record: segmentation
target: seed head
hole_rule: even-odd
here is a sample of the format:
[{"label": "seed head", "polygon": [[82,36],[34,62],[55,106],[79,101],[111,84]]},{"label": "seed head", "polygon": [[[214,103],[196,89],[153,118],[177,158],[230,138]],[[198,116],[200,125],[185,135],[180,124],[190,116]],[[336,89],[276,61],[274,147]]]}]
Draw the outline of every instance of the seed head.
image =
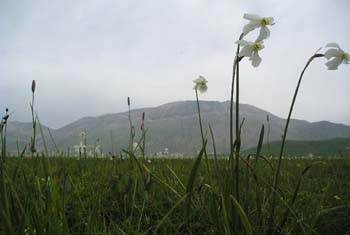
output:
[{"label": "seed head", "polygon": [[32,82],[32,85],[31,88],[33,94],[35,91],[36,83],[34,79]]},{"label": "seed head", "polygon": [[127,103],[129,107],[130,105],[130,97],[127,97]]}]

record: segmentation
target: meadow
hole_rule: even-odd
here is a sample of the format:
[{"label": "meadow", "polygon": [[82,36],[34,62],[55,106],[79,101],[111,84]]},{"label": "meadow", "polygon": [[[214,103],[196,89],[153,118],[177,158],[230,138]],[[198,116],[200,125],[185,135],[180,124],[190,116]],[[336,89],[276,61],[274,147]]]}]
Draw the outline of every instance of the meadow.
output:
[{"label": "meadow", "polygon": [[[226,205],[220,193],[223,189],[228,191],[233,180],[223,180],[231,177],[228,159],[208,160],[211,166],[217,166],[219,170],[208,175],[204,165],[200,165],[193,183],[191,202],[187,203],[188,186],[196,159],[153,159],[137,160],[132,158],[118,159],[89,158],[87,159],[34,157],[36,158],[9,158],[3,166],[1,173],[1,206],[0,229],[3,234],[226,234],[228,230],[237,231],[229,221],[236,219],[230,212],[236,210]],[[287,208],[291,206],[290,215],[280,232],[284,234],[346,234],[350,232],[350,176],[348,172],[350,165],[350,159],[326,159],[321,160],[297,159],[283,161],[281,169],[280,205],[277,209],[277,222],[281,223]],[[256,167],[256,182],[248,171],[242,170],[240,179],[247,183],[241,186],[241,196],[242,206],[255,234],[267,234],[267,220],[272,193],[270,185],[272,181],[270,165],[261,160]],[[307,166],[312,166],[302,178],[297,200],[292,206],[291,201],[301,178],[301,173]]]}]

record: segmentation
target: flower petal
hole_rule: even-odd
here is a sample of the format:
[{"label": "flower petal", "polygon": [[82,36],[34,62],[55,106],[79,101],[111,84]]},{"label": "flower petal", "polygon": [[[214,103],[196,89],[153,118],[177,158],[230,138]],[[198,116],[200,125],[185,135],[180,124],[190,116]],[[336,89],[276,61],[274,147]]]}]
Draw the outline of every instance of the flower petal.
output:
[{"label": "flower petal", "polygon": [[329,49],[324,53],[324,55],[328,60],[333,57],[340,57],[342,54],[342,52],[337,49],[333,48]]},{"label": "flower petal", "polygon": [[327,62],[326,65],[328,68],[328,70],[335,70],[339,68],[337,67],[341,64],[342,60],[340,57],[335,57],[335,58]]},{"label": "flower petal", "polygon": [[275,24],[274,19],[273,17],[266,17],[267,21],[268,19],[269,25],[274,25]]},{"label": "flower petal", "polygon": [[350,55],[347,53],[345,53],[345,59],[343,60],[343,64],[349,64],[350,62]]},{"label": "flower petal", "polygon": [[256,38],[256,42],[258,42],[268,38],[270,35],[270,29],[269,31],[268,27],[264,26],[261,26],[259,35],[257,39]]},{"label": "flower petal", "polygon": [[255,22],[253,23],[248,23],[248,24],[244,26],[243,30],[243,34],[246,35],[253,30],[259,27],[260,27],[260,22]]},{"label": "flower petal", "polygon": [[337,48],[341,50],[340,46],[336,43],[329,43],[325,46],[328,47],[333,47]]},{"label": "flower petal", "polygon": [[239,40],[235,42],[241,46],[251,46],[255,43],[244,40]]},{"label": "flower petal", "polygon": [[207,85],[200,85],[198,88],[198,89],[200,92],[201,93],[205,93],[208,89]]},{"label": "flower petal", "polygon": [[254,51],[252,46],[246,45],[248,46],[244,46],[240,51],[238,55],[238,56],[243,57],[251,57],[251,56],[253,52]]},{"label": "flower petal", "polygon": [[258,16],[260,15],[253,14],[249,14],[245,13],[243,17],[245,19],[253,21],[261,21],[262,17]]},{"label": "flower petal", "polygon": [[260,64],[262,60],[257,51],[255,51],[252,53],[252,57],[251,55],[250,59],[252,62],[252,66],[254,67],[258,67]]}]

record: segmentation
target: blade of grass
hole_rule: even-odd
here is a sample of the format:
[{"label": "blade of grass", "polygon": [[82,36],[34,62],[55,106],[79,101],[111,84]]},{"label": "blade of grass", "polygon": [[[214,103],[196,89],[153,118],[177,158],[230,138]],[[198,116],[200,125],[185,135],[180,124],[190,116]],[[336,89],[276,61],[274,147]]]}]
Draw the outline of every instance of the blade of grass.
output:
[{"label": "blade of grass", "polygon": [[160,227],[171,214],[182,202],[186,199],[187,195],[183,195],[185,196],[182,196],[176,204],[170,209],[158,223],[154,231],[153,230],[153,234],[158,234],[157,231],[158,231]]},{"label": "blade of grass", "polygon": [[226,229],[226,234],[232,234],[231,230],[231,226],[229,221],[230,221],[228,214],[228,212],[227,212],[229,208],[227,208],[227,206],[225,202],[225,198],[223,195],[221,198],[222,210],[224,221],[224,225]]},{"label": "blade of grass", "polygon": [[[258,223],[258,225],[259,229],[262,225],[262,207],[261,203],[262,201],[260,197],[260,189],[259,185],[256,185],[255,187],[257,211]],[[254,171],[256,171],[256,168],[258,160],[258,155],[259,157],[262,149],[262,148],[264,136],[264,125],[262,125],[259,138],[256,154],[256,157],[254,167]]]},{"label": "blade of grass", "polygon": [[175,178],[180,185],[183,190],[186,190],[186,188],[182,181],[181,180],[177,175],[170,167],[171,166],[167,165],[166,166]]},{"label": "blade of grass", "polygon": [[251,235],[255,234],[253,232],[252,226],[249,220],[244,211],[237,200],[236,199],[233,195],[230,195],[230,197],[236,210],[236,211],[240,218],[242,222],[244,228],[247,235]]},{"label": "blade of grass", "polygon": [[[209,128],[212,141],[213,147],[214,157],[215,169],[216,173],[216,177],[219,179],[219,174],[220,176],[219,171],[218,162],[217,155],[216,144],[214,135],[211,125],[209,125]],[[220,182],[219,180],[217,181]],[[221,183],[220,186],[221,188]]]},{"label": "blade of grass", "polygon": [[145,164],[143,164],[144,169],[150,174],[157,180],[171,191],[179,197],[182,197],[180,193],[178,192],[172,187],[159,177],[153,173],[152,173],[150,169],[149,170]]},{"label": "blade of grass", "polygon": [[[326,215],[330,214],[339,210],[346,209],[350,208],[349,207],[349,205],[342,205],[340,206],[336,206],[331,208],[325,209],[321,211],[317,214],[312,221],[312,222],[309,228],[307,235],[311,235],[315,233],[315,230],[314,230],[318,220],[322,217]],[[318,234],[317,231],[316,234]]]},{"label": "blade of grass", "polygon": [[316,165],[323,164],[324,162],[317,161],[319,162],[315,162],[305,168],[302,172],[300,176],[296,186],[290,203],[289,202],[290,207],[287,207],[279,226],[281,230],[283,226],[284,226],[286,222],[290,211],[289,208],[294,205],[295,202],[304,176],[312,167]]},{"label": "blade of grass", "polygon": [[189,179],[187,183],[186,192],[187,192],[186,209],[187,220],[189,224],[190,219],[190,215],[191,199],[193,191],[194,182],[196,177],[199,166],[206,147],[207,141],[205,140],[204,144],[200,152],[197,157],[195,162],[192,168]]}]

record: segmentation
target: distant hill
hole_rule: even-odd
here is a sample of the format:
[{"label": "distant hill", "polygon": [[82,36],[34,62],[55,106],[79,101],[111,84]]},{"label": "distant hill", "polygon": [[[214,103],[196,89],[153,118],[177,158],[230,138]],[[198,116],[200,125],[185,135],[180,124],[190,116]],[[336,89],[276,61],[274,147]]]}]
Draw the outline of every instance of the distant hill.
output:
[{"label": "distant hill", "polygon": [[[7,140],[6,138],[8,152],[9,151],[18,153],[17,152],[17,151],[21,152],[26,144],[30,142],[30,139],[32,135],[32,123],[25,123],[14,121],[13,122],[9,121],[7,127]],[[36,132],[36,136],[37,136],[36,140],[42,148],[42,141],[39,127],[37,125]],[[49,128],[43,125],[42,124],[43,131],[46,138],[49,138],[49,132]],[[55,131],[53,130],[50,129],[50,131]],[[29,150],[29,146],[27,146],[28,148],[27,149]]]},{"label": "distant hill", "polygon": [[[148,155],[168,148],[170,153],[177,152],[191,154],[200,148],[201,144],[196,105],[196,101],[180,101],[166,104],[156,107],[131,110],[132,119],[138,137],[140,133],[140,125],[142,112],[146,113],[147,143],[146,148]],[[99,139],[104,152],[114,151],[118,152],[127,146],[129,133],[128,112],[109,114],[96,117],[86,117],[55,130],[51,129],[52,135],[59,149],[64,151],[79,143],[79,132],[86,131],[88,144],[93,145]],[[285,124],[285,120],[266,111],[243,103],[240,107],[240,119],[245,118],[242,134],[242,148],[246,149],[256,146],[262,123],[267,127],[267,114],[269,118],[269,142],[280,140]],[[218,152],[226,154],[229,150],[229,102],[201,101],[200,103],[204,127],[207,132],[209,153],[212,146],[208,129],[209,124],[213,127]],[[323,121],[314,123],[292,119],[287,138],[291,140],[321,140],[344,137],[350,137],[350,126]],[[31,135],[31,124],[12,122],[8,125],[9,145],[10,150],[16,150],[16,140],[18,139],[21,146],[28,142]],[[54,148],[46,127],[45,136],[50,149]],[[42,141],[38,130],[38,145]]]},{"label": "distant hill", "polygon": [[[343,156],[350,157],[350,138],[336,138],[334,139],[325,140],[319,141],[302,141],[290,140],[286,141],[284,155],[287,156],[307,156],[311,155],[316,156],[330,156],[328,157],[337,156]],[[270,156],[270,155],[278,157],[281,145],[281,141],[277,141],[269,144],[264,144],[262,150],[262,154]],[[256,152],[256,148],[252,148],[250,149],[245,151],[251,153]]]}]

